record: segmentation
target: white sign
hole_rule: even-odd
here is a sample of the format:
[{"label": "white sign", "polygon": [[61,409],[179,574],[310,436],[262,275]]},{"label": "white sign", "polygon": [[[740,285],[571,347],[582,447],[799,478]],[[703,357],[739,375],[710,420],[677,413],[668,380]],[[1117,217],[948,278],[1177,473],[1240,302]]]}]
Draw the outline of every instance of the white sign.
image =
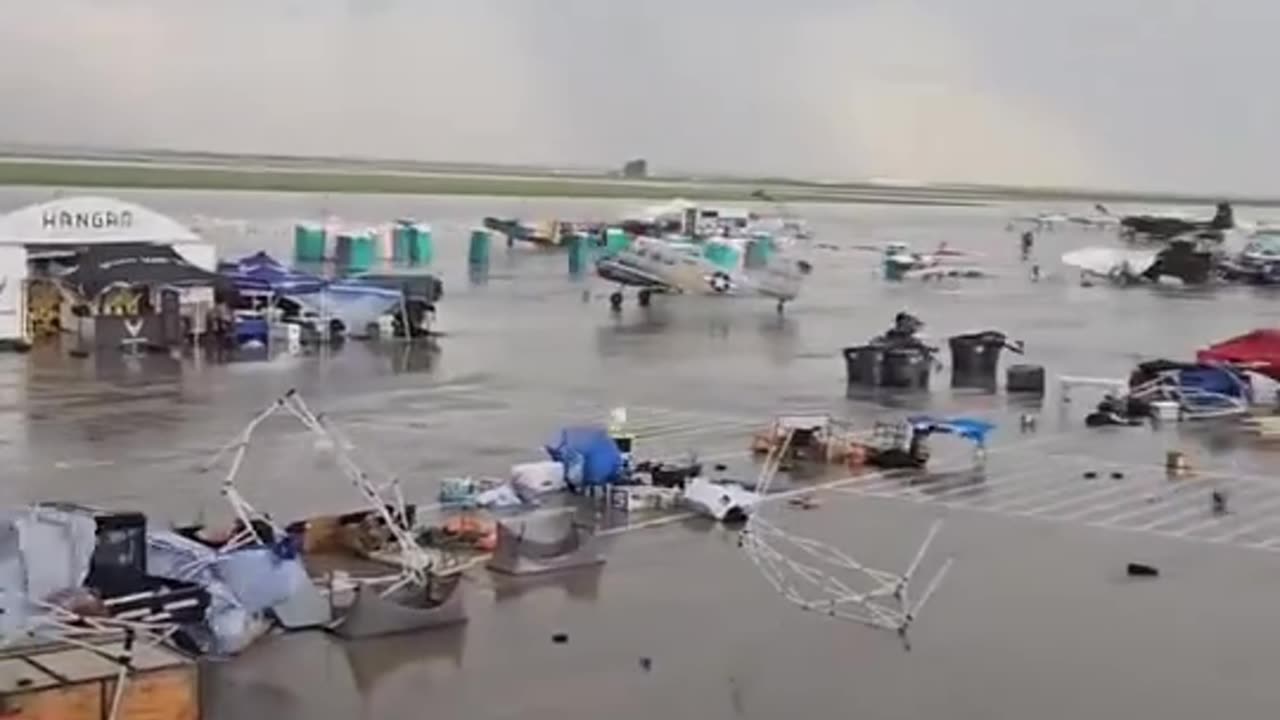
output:
[{"label": "white sign", "polygon": [[198,241],[198,237],[190,228],[173,219],[139,205],[105,197],[85,196],[59,199],[20,209],[0,218],[0,244],[26,243],[67,244],[134,242],[150,242],[165,243]]}]

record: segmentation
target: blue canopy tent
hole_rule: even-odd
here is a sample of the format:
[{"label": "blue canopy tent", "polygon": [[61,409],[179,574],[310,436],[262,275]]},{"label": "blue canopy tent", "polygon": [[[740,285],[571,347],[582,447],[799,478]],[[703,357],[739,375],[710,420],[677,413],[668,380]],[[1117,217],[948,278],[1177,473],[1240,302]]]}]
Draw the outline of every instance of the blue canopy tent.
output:
[{"label": "blue canopy tent", "polygon": [[399,291],[356,279],[331,280],[293,269],[264,252],[258,252],[238,260],[220,265],[220,273],[232,282],[241,297],[267,297],[269,305],[275,305],[282,299],[297,307],[300,315],[316,322],[321,327],[327,327],[334,320],[339,321],[349,334],[359,334],[382,315],[402,307],[405,295]]},{"label": "blue canopy tent", "polygon": [[268,253],[261,251],[235,261],[224,263],[219,266],[219,272],[233,283],[238,291],[244,294],[279,295],[284,296],[309,294],[319,292],[326,286],[327,282],[324,278],[292,269],[272,257]]},{"label": "blue canopy tent", "polygon": [[996,426],[992,423],[980,419],[964,417],[946,418],[936,418],[929,416],[912,416],[907,419],[914,433],[920,435],[927,435],[935,433],[951,434],[970,441],[979,449],[985,449],[987,436]]},{"label": "blue canopy tent", "polygon": [[1155,360],[1140,363],[1129,378],[1130,391],[1129,397],[1145,403],[1168,401],[1177,403],[1182,416],[1188,419],[1206,419],[1244,414],[1253,400],[1253,388],[1250,379],[1244,372],[1225,364],[1206,362],[1181,362],[1165,360]]},{"label": "blue canopy tent", "polygon": [[299,299],[322,315],[341,321],[350,333],[358,335],[381,316],[389,312],[404,311],[405,297],[402,291],[379,286],[373,283],[357,279],[345,279],[330,282],[319,293]]}]

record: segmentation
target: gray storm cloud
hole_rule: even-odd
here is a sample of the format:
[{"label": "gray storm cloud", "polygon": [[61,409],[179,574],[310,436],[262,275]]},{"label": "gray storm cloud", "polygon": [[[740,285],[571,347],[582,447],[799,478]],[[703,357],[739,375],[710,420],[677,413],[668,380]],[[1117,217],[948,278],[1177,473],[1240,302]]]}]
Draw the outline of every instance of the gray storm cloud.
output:
[{"label": "gray storm cloud", "polygon": [[648,0],[642,3],[586,0],[0,0],[0,142],[162,147],[237,152],[368,155],[425,159],[612,165],[639,154],[664,169],[790,174],[836,178],[876,177],[1268,192],[1280,177],[1267,155],[1280,105],[1265,80],[1280,51],[1268,36],[1280,18],[1280,3],[1164,0],[1080,0],[1070,3],[999,0],[790,0]]}]

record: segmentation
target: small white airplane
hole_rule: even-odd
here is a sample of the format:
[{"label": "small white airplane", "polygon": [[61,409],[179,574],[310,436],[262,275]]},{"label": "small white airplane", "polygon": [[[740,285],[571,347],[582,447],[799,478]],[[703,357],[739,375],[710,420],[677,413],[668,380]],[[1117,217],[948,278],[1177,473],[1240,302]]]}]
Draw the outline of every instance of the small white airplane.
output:
[{"label": "small white airplane", "polygon": [[1111,214],[1107,208],[1097,203],[1094,207],[1095,214],[1054,212],[1043,212],[1032,215],[1021,215],[1013,217],[1010,228],[1016,224],[1028,224],[1033,225],[1035,229],[1053,230],[1056,225],[1071,224],[1086,228],[1094,228],[1098,229],[1115,227],[1121,224],[1121,219]]},{"label": "small white airplane", "polygon": [[763,267],[748,269],[742,266],[741,255],[733,263],[715,262],[707,256],[703,246],[690,243],[675,243],[647,237],[637,237],[628,246],[596,261],[596,273],[604,280],[617,284],[618,289],[610,295],[610,304],[615,311],[622,309],[624,287],[638,288],[637,301],[642,308],[649,305],[652,294],[686,294],[729,297],[763,297],[776,300],[778,312],[783,312],[785,304],[798,296],[805,278],[812,270],[811,264],[782,251],[767,259]]}]

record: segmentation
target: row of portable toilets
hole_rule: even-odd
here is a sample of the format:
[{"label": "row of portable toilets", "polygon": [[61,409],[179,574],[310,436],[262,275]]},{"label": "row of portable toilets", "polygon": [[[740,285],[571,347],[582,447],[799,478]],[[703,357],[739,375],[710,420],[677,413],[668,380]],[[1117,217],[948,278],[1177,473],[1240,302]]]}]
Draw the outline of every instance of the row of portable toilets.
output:
[{"label": "row of portable toilets", "polygon": [[[428,225],[406,220],[397,220],[388,233],[375,229],[335,231],[321,224],[300,223],[294,227],[294,257],[298,263],[319,263],[332,260],[341,267],[356,271],[370,270],[381,260],[413,266],[431,264],[434,254],[432,227]],[[630,246],[633,237],[621,228],[607,228],[600,236],[576,233],[566,238],[569,274],[576,276],[586,271],[596,257],[620,252]],[[775,249],[772,237],[766,233],[758,233],[746,243],[744,258],[733,244],[712,239],[704,243],[703,252],[708,261],[720,267],[735,269],[741,258],[744,268],[759,268],[767,264]],[[468,264],[472,267],[488,267],[492,243],[492,231],[482,228],[471,231],[468,248]],[[329,242],[331,235],[334,243],[330,254]]]},{"label": "row of portable toilets", "polygon": [[[403,220],[395,221],[389,234],[373,229],[332,231],[324,225],[303,223],[294,226],[294,257],[300,263],[318,263],[332,259],[341,267],[358,271],[372,269],[379,260],[390,260],[396,263],[411,265],[429,265],[434,257],[432,229],[429,225]],[[328,245],[331,234],[334,242],[331,256]]]},{"label": "row of portable toilets", "polygon": [[[928,390],[932,373],[939,365],[936,356],[938,350],[918,341],[902,342],[874,341],[865,345],[848,347],[843,349],[848,385],[853,386],[910,390]],[[997,330],[952,336],[947,340],[952,361],[951,385],[955,387],[994,389],[998,383],[1000,357],[1006,348],[1021,353],[1021,345],[1011,345],[1005,335]],[[1006,369],[1005,387],[1008,392],[1044,395],[1045,387],[1045,373],[1042,365],[1014,364]]]}]

